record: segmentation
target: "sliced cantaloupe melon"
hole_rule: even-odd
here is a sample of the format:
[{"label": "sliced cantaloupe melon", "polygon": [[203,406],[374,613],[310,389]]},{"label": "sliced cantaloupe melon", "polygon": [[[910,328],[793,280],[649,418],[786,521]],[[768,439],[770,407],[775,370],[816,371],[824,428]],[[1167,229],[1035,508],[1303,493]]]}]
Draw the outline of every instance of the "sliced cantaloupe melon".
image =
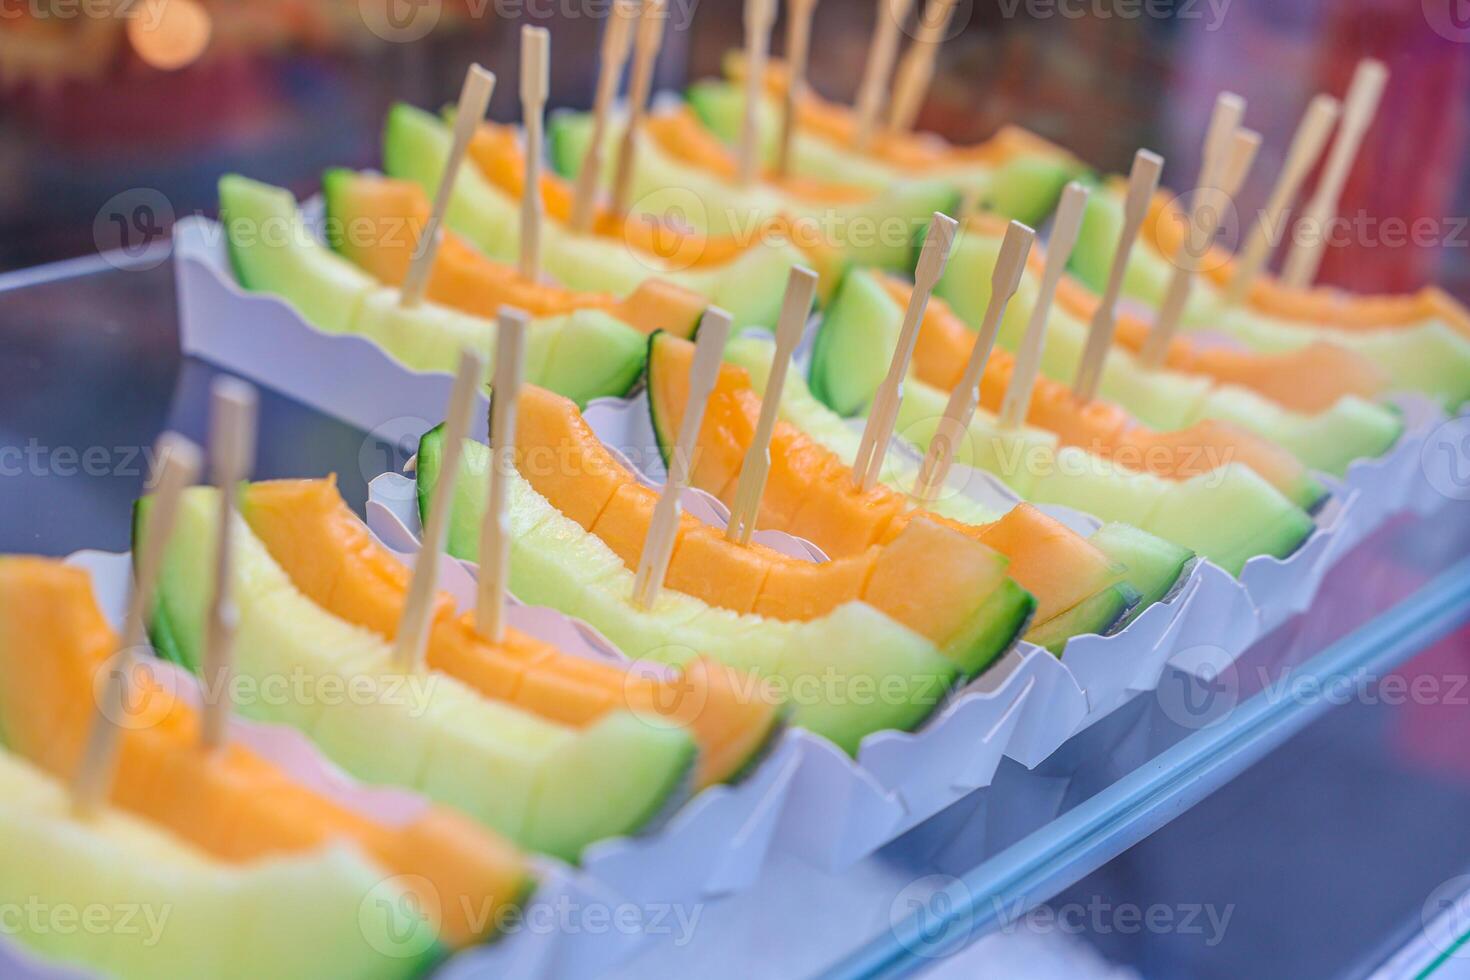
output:
[{"label": "sliced cantaloupe melon", "polygon": [[[1248,304],[1227,309],[1220,286],[1233,270],[1223,253],[1216,251],[1203,264],[1214,271],[1197,278],[1182,327],[1225,332],[1254,351],[1289,352],[1325,341],[1362,354],[1390,377],[1393,389],[1423,392],[1454,408],[1470,396],[1470,314],[1441,291],[1431,289],[1405,297],[1359,297],[1328,290],[1287,290],[1263,276],[1256,284]],[[1173,268],[1169,256],[1175,255],[1183,222],[1165,191],[1156,196],[1130,260],[1124,282],[1124,294],[1155,308],[1162,300]],[[1100,289],[1121,227],[1122,182],[1114,182],[1091,198],[1071,267],[1092,289]]]},{"label": "sliced cantaloupe melon", "polygon": [[[444,233],[424,295],[432,301],[478,316],[494,318],[503,305],[515,306],[536,318],[563,315],[579,310],[600,310],[646,334],[661,329],[691,337],[708,302],[703,296],[667,281],[648,279],[624,300],[608,293],[585,293],[523,278],[516,267],[484,257],[452,231]],[[334,249],[386,285],[399,286],[405,277],[429,215],[430,203],[419,185],[386,177],[339,169],[326,172],[323,179],[328,240]]]},{"label": "sliced cantaloupe melon", "polygon": [[[691,254],[700,254],[704,238],[687,246],[680,245],[685,221],[676,226],[662,220],[655,221],[654,235],[626,229],[650,221],[649,215],[634,215],[624,228],[601,226],[591,234],[576,233],[555,220],[543,223],[542,257],[546,273],[569,288],[627,296],[651,276],[670,280],[704,296],[731,313],[736,325],[771,323],[777,316],[790,267],[807,263],[823,274],[829,289],[845,260],[838,254],[829,254],[820,235],[811,235],[811,221],[790,223],[791,236],[775,225],[746,225],[726,261],[686,265]],[[461,168],[445,223],[482,253],[503,263],[518,260],[520,193],[507,191],[477,166]],[[396,105],[389,111],[384,132],[384,169],[390,176],[415,182],[427,194],[435,193],[453,137],[442,120],[407,105]],[[653,252],[641,247],[651,241],[663,244]],[[809,250],[808,240],[820,246]],[[671,209],[663,218],[679,213]]]},{"label": "sliced cantaloupe melon", "polygon": [[[657,221],[674,214],[697,231],[714,236],[747,236],[764,221],[786,215],[800,222],[813,222],[824,231],[823,240],[837,244],[846,263],[897,269],[911,269],[916,241],[934,211],[949,211],[958,195],[952,184],[939,178],[914,177],[874,190],[824,192],[818,196],[798,194],[765,181],[745,186],[708,167],[710,155],[725,156],[725,148],[703,141],[696,159],[688,144],[704,134],[695,120],[681,109],[650,115],[638,135],[639,145],[630,194],[635,213]],[[560,113],[549,121],[553,163],[569,178],[579,169],[592,131],[587,114]]]},{"label": "sliced cantaloupe melon", "polygon": [[[365,272],[321,245],[308,231],[290,192],[229,174],[220,181],[219,192],[231,259],[242,288],[273,294],[294,306],[309,323],[326,332],[358,334],[374,341],[396,360],[413,370],[453,372],[464,346],[493,355],[495,323],[430,301],[403,308],[397,290],[380,284]],[[533,321],[527,340],[526,376],[583,403],[596,397],[622,395],[637,381],[647,349],[641,332],[602,310],[592,306]],[[408,233],[406,228],[379,229],[387,240]],[[355,235],[347,228],[344,239]]]},{"label": "sliced cantaloupe melon", "polygon": [[[850,466],[834,452],[818,444],[784,419],[777,422],[771,444],[772,467],[757,524],[803,536],[838,558],[901,539],[916,519],[935,521],[999,551],[1010,559],[1009,574],[1038,600],[1032,630],[1098,592],[1113,590],[1111,612],[1083,625],[1083,632],[1107,632],[1124,619],[1138,593],[1124,584],[1127,570],[1054,520],[1024,504],[985,524],[966,523],[913,505],[908,498],[881,482],[865,492],[853,487]],[[701,431],[693,483],[731,503],[735,485],[728,483],[716,490],[720,473],[737,470],[761,403],[745,370],[728,363],[722,366]],[[687,376],[694,346],[677,338],[655,335],[650,355],[649,396],[654,425],[663,448],[671,445],[688,398]],[[721,421],[733,414],[743,415],[747,423],[739,431]]]},{"label": "sliced cantaloupe melon", "polygon": [[[797,98],[799,125],[792,141],[791,171],[805,177],[878,188],[918,175],[942,177],[958,188],[975,194],[984,208],[1037,225],[1051,211],[1065,183],[1085,170],[1077,159],[1053,144],[1016,127],[1007,126],[979,145],[954,148],[929,134],[890,132],[875,134],[866,150],[855,149],[856,119],[849,108],[823,100],[808,90]],[[730,146],[738,141],[744,113],[743,59],[737,51],[725,60],[729,81],[706,81],[692,86],[685,95],[703,124]],[[768,163],[776,158],[786,80],[785,68],[777,63],[766,75],[766,92],[757,114],[762,151]]]},{"label": "sliced cantaloupe melon", "polygon": [[[522,600],[558,609],[592,624],[631,657],[681,665],[702,654],[767,679],[791,713],[791,722],[827,737],[844,750],[854,754],[867,734],[889,728],[911,729],[930,716],[962,671],[927,638],[860,601],[848,601],[822,616],[806,620],[781,620],[714,607],[691,595],[666,587],[650,610],[632,603],[633,573],[603,539],[558,511],[518,473],[510,474],[511,590]],[[477,556],[478,529],[484,513],[488,449],[481,443],[465,442],[465,460],[453,496],[448,549],[455,556],[472,560]],[[442,430],[434,429],[420,441],[417,471],[421,513],[428,507],[442,458]],[[872,690],[885,692],[875,700]]]},{"label": "sliced cantaloupe melon", "polygon": [[[1056,433],[1061,444],[1077,446],[1131,470],[1183,481],[1233,461],[1245,463],[1302,507],[1314,507],[1327,492],[1290,453],[1265,439],[1226,424],[1205,421],[1177,431],[1156,431],[1138,423],[1123,407],[1101,398],[1079,407],[1065,384],[1044,375],[1037,377],[1027,418],[1028,424]],[[908,289],[903,283],[861,271],[848,275],[821,328],[812,360],[812,390],[839,414],[863,412],[887,365],[881,352],[892,350]],[[917,378],[946,392],[953,388],[975,342],[975,335],[945,301],[935,298],[929,303],[915,350],[913,368]],[[1000,408],[1016,361],[1006,350],[994,349],[988,359],[980,383],[980,405],[993,412]],[[1020,304],[1012,302],[1007,321]]]},{"label": "sliced cantaloupe melon", "polygon": [[0,750],[0,906],[75,911],[71,926],[53,915],[11,917],[6,936],[47,963],[128,980],[181,980],[205,976],[237,980],[263,976],[300,979],[322,976],[326,962],[334,974],[383,980],[421,976],[443,956],[420,899],[348,846],[329,845],[298,856],[272,858],[240,866],[216,862],[178,838],[110,806],[84,820],[75,815],[65,784],[16,756]]},{"label": "sliced cantaloupe melon", "polygon": [[[457,947],[482,938],[502,920],[496,914],[472,924],[471,909],[502,910],[528,893],[533,881],[528,861],[511,846],[449,810],[433,807],[407,825],[391,828],[371,821],[319,795],[246,748],[232,743],[211,754],[200,749],[200,723],[195,711],[145,671],[134,671],[128,709],[137,722],[121,725],[118,761],[111,796],[115,805],[161,825],[215,858],[241,863],[318,850],[333,841],[350,842],[367,857],[410,882],[422,882],[426,907],[442,909],[442,921],[433,922],[445,943]],[[0,715],[6,745],[61,778],[71,778],[91,723],[94,688],[120,641],[100,616],[85,571],[42,559],[0,558]]]},{"label": "sliced cantaloupe melon", "polygon": [[[996,645],[1005,624],[983,623],[977,618],[983,608],[1011,624],[1013,634],[1020,631],[1032,603],[1006,584],[1006,560],[981,541],[920,521],[820,566],[754,544],[746,548],[728,541],[722,532],[686,514],[681,521],[666,579],[666,586],[739,613],[757,612],[771,618],[815,618],[851,601],[861,600],[934,641],[970,677],[1003,653],[1012,637]],[[658,496],[615,461],[571,402],[543,389],[526,388],[520,398],[516,446],[521,474],[554,506],[603,539],[630,569],[636,569]],[[554,467],[541,464],[541,457],[558,460]]]},{"label": "sliced cantaloupe melon", "polygon": [[[500,701],[490,700],[442,671],[425,671],[406,676],[394,666],[391,647],[378,635],[334,617],[300,592],[241,518],[234,527],[234,593],[240,616],[235,652],[237,674],[248,681],[250,696],[239,699],[239,711],[248,717],[291,725],[310,735],[328,757],[361,780],[406,786],[460,809],[527,848],[574,861],[588,844],[606,837],[637,832],[685,796],[696,748],[686,732],[669,726],[651,725],[628,710],[613,711],[581,729],[557,724]],[[197,669],[214,562],[216,490],[200,487],[186,491],[160,582],[158,603],[163,613],[150,623],[158,645]],[[149,500],[138,507],[138,530],[146,526]]]},{"label": "sliced cantaloupe melon", "polygon": [[[701,751],[696,786],[725,781],[748,769],[779,729],[781,712],[760,685],[705,657],[689,662],[678,677],[666,682],[563,651],[511,628],[498,645],[477,634],[472,615],[456,615],[446,596],[436,606],[427,652],[428,666],[458,679],[490,698],[507,701],[550,720],[585,728],[620,706],[688,728]],[[395,636],[408,588],[410,573],[394,556],[381,547],[341,499],[334,479],[257,482],[246,489],[241,513],[299,590],[332,614],[390,639]]]},{"label": "sliced cantaloupe melon", "polygon": [[[785,240],[794,244],[828,288],[834,284],[844,265],[840,250],[828,241],[814,222],[797,220],[783,214],[762,220],[752,234],[708,235],[693,230],[685,224],[615,214],[601,203],[595,205],[591,231],[600,237],[617,240],[632,249],[663,260],[676,270],[699,270],[716,275],[751,249],[754,243]],[[469,157],[489,181],[515,200],[522,198],[525,179],[525,157],[518,129],[487,122],[481,126],[470,142]],[[541,185],[543,204],[548,215],[563,225],[571,221],[574,193],[569,183],[556,173],[543,173]],[[575,171],[578,165],[570,165],[567,170]]]},{"label": "sliced cantaloupe melon", "polygon": [[[1249,468],[1235,461],[1184,481],[1129,470],[1076,446],[1060,445],[1056,434],[1024,427],[1018,431],[1001,429],[992,414],[977,412],[955,452],[956,461],[995,474],[1025,500],[1069,506],[1112,523],[1093,536],[1102,551],[1134,568],[1139,552],[1115,550],[1118,540],[1112,534],[1098,539],[1107,529],[1130,525],[1156,541],[1159,536],[1212,561],[1236,575],[1248,559],[1263,554],[1281,558],[1291,554],[1316,527],[1310,517]],[[948,405],[948,395],[912,377],[906,383],[898,420],[900,434],[926,452]],[[769,346],[741,341],[726,354],[732,361],[750,366],[753,380],[763,376]],[[798,426],[806,429],[827,410],[810,398],[788,398],[788,414]],[[1144,589],[1145,598],[1160,591]],[[1189,521],[1192,510],[1201,516]]]}]

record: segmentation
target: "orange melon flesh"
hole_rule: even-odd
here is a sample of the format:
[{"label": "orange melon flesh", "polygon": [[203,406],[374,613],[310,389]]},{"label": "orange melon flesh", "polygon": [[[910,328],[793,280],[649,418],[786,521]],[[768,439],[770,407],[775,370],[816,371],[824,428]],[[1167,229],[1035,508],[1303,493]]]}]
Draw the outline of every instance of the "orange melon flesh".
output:
[{"label": "orange melon flesh", "polygon": [[[920,173],[967,163],[986,163],[998,166],[1015,157],[1036,155],[1071,160],[1072,155],[1055,144],[1022,128],[1006,125],[985,142],[957,148],[932,135],[883,130],[873,134],[867,151],[872,157],[909,172]],[[823,99],[808,86],[797,101],[797,119],[802,128],[840,145],[855,146],[857,134],[857,119],[850,107]],[[765,84],[767,94],[778,100],[784,99],[789,80],[788,67],[777,58],[768,62]],[[745,78],[744,52],[734,51],[725,60],[726,74],[733,82]]]},{"label": "orange melon flesh", "polygon": [[[1203,420],[1183,429],[1161,433],[1135,422],[1121,407],[1096,399],[1080,407],[1068,386],[1044,376],[1037,376],[1027,417],[1028,423],[1055,433],[1062,444],[1077,446],[1128,469],[1182,482],[1231,462],[1242,462],[1293,500],[1308,477],[1304,465],[1288,451],[1237,426],[1214,420]],[[958,380],[953,364],[964,365],[977,337],[941,299],[930,299],[916,344],[913,368],[918,379],[948,392]],[[999,411],[1015,365],[1013,354],[995,348],[987,361],[980,383],[980,404],[990,411]],[[886,276],[882,282],[894,300],[906,305],[911,286]]]},{"label": "orange melon flesh", "polygon": [[[682,105],[675,109],[647,117],[644,126],[645,133],[666,154],[732,183],[738,179],[738,164],[732,152],[701,123],[691,108]],[[874,196],[869,189],[793,175],[778,176],[767,172],[762,179],[792,197],[819,203],[841,203],[862,201]]]},{"label": "orange melon flesh", "polygon": [[[701,748],[695,780],[701,786],[729,779],[769,735],[779,712],[769,698],[753,697],[748,683],[729,669],[701,658],[676,680],[665,685],[615,666],[571,654],[510,628],[503,643],[493,644],[477,633],[472,614],[458,615],[446,594],[437,598],[427,651],[428,666],[460,680],[488,697],[506,701],[553,721],[581,728],[593,724],[611,710],[624,708],[667,715],[682,699],[670,695],[670,685],[698,689],[702,709],[686,724]],[[259,482],[247,487],[243,507],[246,520],[299,590],[335,616],[390,638],[394,637],[410,583],[410,571],[375,540],[338,494],[334,478]]]},{"label": "orange melon flesh", "polygon": [[[880,483],[865,492],[854,487],[850,467],[785,420],[777,420],[770,448],[772,465],[757,525],[785,530],[814,542],[836,560],[861,553],[876,545],[887,550],[925,523],[943,526],[1004,555],[1011,561],[1006,573],[1038,600],[1034,623],[1042,623],[1120,579],[1124,570],[1113,565],[1097,547],[1030,505],[1021,504],[998,521],[985,525],[965,525],[912,505],[906,496]],[[713,493],[712,484],[699,484],[699,475],[739,465],[759,413],[760,401],[743,368],[724,363],[702,425],[697,452],[704,466],[694,467],[694,485]],[[652,376],[658,389],[649,396],[669,417],[664,424],[676,426],[688,401],[687,368],[692,361],[693,343],[671,340],[655,345],[660,362]],[[905,574],[925,576],[922,591],[942,590],[953,571],[939,569],[946,559],[936,550],[912,552],[913,563]],[[913,577],[905,587],[874,572],[869,589],[891,585],[898,593],[883,608],[899,619],[905,597],[922,590]],[[743,414],[745,424],[736,432],[720,420]],[[734,486],[726,486],[721,498],[731,504]],[[717,467],[706,458],[724,455],[724,465]]]},{"label": "orange melon flesh", "polygon": [[[536,317],[552,317],[586,309],[601,310],[647,334],[659,329],[690,336],[708,302],[704,297],[666,280],[648,279],[623,300],[611,294],[580,292],[522,277],[517,269],[486,257],[453,232],[445,229],[424,295],[433,302],[477,316],[494,319],[503,305],[513,305]],[[354,218],[336,233],[340,251],[385,285],[399,286],[405,278],[421,232],[427,222],[431,205],[420,187],[412,182],[372,175],[340,172],[333,175],[331,193]]]},{"label": "orange melon flesh", "polygon": [[[198,714],[143,670],[133,671],[129,721],[122,725],[111,801],[158,824],[222,860],[241,863],[322,848],[334,841],[349,840],[390,873],[400,875],[411,889],[418,882],[427,907],[442,909],[441,938],[452,946],[465,946],[494,932],[496,910],[520,899],[529,880],[529,863],[514,847],[451,811],[434,807],[403,828],[384,827],[315,793],[243,746],[233,743],[212,754],[201,750]],[[17,557],[0,559],[0,725],[8,746],[64,780],[73,774],[92,723],[95,681],[120,643],[97,607],[86,572],[51,560]]]},{"label": "orange melon flesh", "polygon": [[[1470,338],[1470,311],[1440,288],[1430,286],[1409,294],[1352,294],[1329,288],[1289,288],[1268,275],[1260,275],[1246,295],[1251,306],[1276,317],[1322,324],[1345,330],[1378,330],[1417,326],[1427,319],[1439,318],[1463,335]],[[1153,200],[1140,234],[1145,243],[1164,256],[1174,256],[1182,243],[1183,217],[1169,196],[1161,192]],[[1218,288],[1226,288],[1234,276],[1236,268],[1232,254],[1214,245],[1200,265]]]},{"label": "orange melon flesh", "polygon": [[[1354,395],[1373,401],[1387,390],[1390,379],[1386,373],[1361,354],[1327,342],[1317,342],[1288,352],[1266,353],[1200,345],[1187,336],[1176,336],[1170,343],[1165,360],[1166,366],[1178,371],[1206,376],[1218,382],[1245,387],[1288,409],[1309,415],[1328,410],[1344,396]],[[1082,322],[1090,324],[1101,299],[1071,276],[1062,276],[1056,294],[1057,305]],[[1151,330],[1150,323],[1123,309],[1115,314],[1115,343],[1135,353],[1141,350]],[[998,237],[1006,230],[1004,224],[987,215],[972,217],[970,227],[987,236]],[[1044,271],[1045,255],[1039,247],[1028,254],[1028,268],[1037,277]]]},{"label": "orange melon flesh", "polygon": [[[841,250],[827,239],[815,222],[779,215],[763,219],[748,238],[734,235],[709,236],[649,219],[647,215],[619,216],[600,204],[595,208],[591,231],[603,237],[618,240],[635,249],[669,261],[674,268],[710,268],[725,265],[759,242],[784,238],[800,249],[824,277],[833,278],[842,263]],[[520,199],[525,181],[524,157],[516,129],[485,122],[471,140],[468,155],[484,176],[508,195]],[[563,224],[571,221],[573,191],[567,181],[552,173],[543,173],[541,185],[545,214]]]},{"label": "orange melon flesh", "polygon": [[[863,545],[837,556],[840,560],[818,564],[757,545],[743,547],[726,540],[723,532],[683,513],[665,580],[666,587],[732,611],[803,620],[820,617],[849,601],[862,600],[943,647],[964,627],[982,600],[1002,582],[1004,565],[991,548],[972,538],[928,527],[921,522],[880,542],[887,523],[866,520]],[[659,494],[627,472],[591,523],[584,523],[590,500],[603,498],[607,485],[602,474],[618,466],[570,400],[529,385],[521,393],[516,448],[518,458],[547,451],[566,462],[566,472],[599,474],[589,481],[586,500],[576,478],[522,470],[524,477],[554,506],[603,540],[631,569],[637,566]],[[849,493],[854,514],[868,520],[875,510],[897,512],[883,495]]]}]

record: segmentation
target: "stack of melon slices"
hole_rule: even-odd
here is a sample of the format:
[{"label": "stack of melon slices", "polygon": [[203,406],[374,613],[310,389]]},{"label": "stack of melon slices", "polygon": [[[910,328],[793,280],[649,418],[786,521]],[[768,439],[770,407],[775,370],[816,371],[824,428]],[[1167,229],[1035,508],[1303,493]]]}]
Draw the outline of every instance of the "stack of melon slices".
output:
[{"label": "stack of melon slices", "polygon": [[534,882],[531,865],[517,849],[446,808],[422,806],[419,816],[390,825],[333,800],[239,743],[203,746],[199,713],[147,671],[134,669],[124,716],[107,719],[117,727],[116,761],[106,805],[83,812],[65,787],[84,768],[101,685],[121,644],[100,613],[87,572],[49,559],[0,557],[0,786],[0,888],[6,902],[144,909],[159,918],[154,928],[115,929],[60,932],[22,927],[16,939],[42,956],[124,977],[210,976],[415,976],[449,951],[485,939],[505,921],[504,910],[528,896]]},{"label": "stack of melon slices", "polygon": [[[1250,350],[1265,352],[1295,352],[1325,341],[1358,354],[1385,372],[1394,389],[1427,393],[1453,410],[1470,397],[1470,313],[1444,292],[1432,287],[1405,296],[1359,296],[1322,289],[1289,289],[1264,276],[1253,282],[1247,303],[1236,307],[1225,303],[1225,291],[1236,270],[1229,256],[1218,250],[1205,257],[1199,287],[1185,313],[1183,328],[1223,331]],[[1169,256],[1178,249],[1182,215],[1162,192],[1154,201],[1123,281],[1125,295],[1152,308],[1161,302],[1171,269]],[[1074,271],[1089,287],[1099,290],[1121,226],[1121,195],[1116,181],[1109,181],[1094,197],[1078,250],[1074,254]]]}]

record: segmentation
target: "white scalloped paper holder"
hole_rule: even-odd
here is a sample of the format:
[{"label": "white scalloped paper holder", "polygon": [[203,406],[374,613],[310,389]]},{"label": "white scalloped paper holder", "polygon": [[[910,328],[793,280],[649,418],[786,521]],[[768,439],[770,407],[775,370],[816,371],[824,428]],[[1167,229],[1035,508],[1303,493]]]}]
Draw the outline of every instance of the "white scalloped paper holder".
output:
[{"label": "white scalloped paper holder", "polygon": [[[372,431],[393,420],[423,419],[426,428],[441,419],[453,380],[448,373],[409,370],[370,339],[355,335],[326,333],[309,324],[291,304],[276,296],[245,291],[237,284],[229,268],[223,227],[196,215],[179,221],[173,232],[175,272],[182,352],[216,365],[364,431]],[[472,432],[482,435],[488,415],[488,398],[480,392]]]}]

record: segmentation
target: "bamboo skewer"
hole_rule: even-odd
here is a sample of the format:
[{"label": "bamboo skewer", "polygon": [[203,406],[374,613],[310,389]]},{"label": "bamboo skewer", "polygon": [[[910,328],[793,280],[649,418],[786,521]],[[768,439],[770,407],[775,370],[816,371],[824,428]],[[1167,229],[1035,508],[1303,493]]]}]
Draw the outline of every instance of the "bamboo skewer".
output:
[{"label": "bamboo skewer", "polygon": [[135,576],[127,607],[120,648],[108,667],[108,675],[81,757],[70,784],[72,809],[79,818],[89,818],[101,810],[109,797],[118,755],[121,729],[128,706],[128,686],[135,663],[135,650],[146,643],[146,623],[152,612],[156,588],[184,489],[197,480],[201,467],[200,452],[193,443],[170,431],[158,440],[150,483],[154,488],[149,515],[140,547],[135,554]]},{"label": "bamboo skewer", "polygon": [[204,701],[201,735],[203,748],[213,751],[226,743],[232,707],[230,688],[233,671],[233,647],[238,616],[233,596],[233,533],[240,483],[249,478],[255,453],[257,405],[256,389],[244,382],[230,378],[219,378],[212,387],[209,450],[211,477],[220,494],[216,522],[216,546],[214,592],[208,613],[203,671],[207,696]]},{"label": "bamboo skewer", "polygon": [[416,672],[423,666],[436,595],[440,558],[446,542],[454,485],[457,479],[476,395],[485,371],[484,359],[478,352],[465,348],[461,352],[446,414],[444,447],[440,473],[431,493],[429,514],[394,643],[393,659],[396,669],[404,673]]},{"label": "bamboo skewer", "polygon": [[1145,148],[1136,152],[1131,170],[1124,209],[1124,220],[1104,291],[1092,318],[1086,343],[1073,386],[1073,392],[1078,401],[1085,404],[1096,396],[1102,368],[1112,343],[1116,322],[1116,307],[1130,256],[1154,195],[1159,185],[1163,161],[1159,155]]},{"label": "bamboo skewer", "polygon": [[524,129],[525,175],[520,214],[520,275],[531,283],[540,280],[543,206],[541,191],[544,111],[548,93],[550,36],[545,28],[524,26],[521,33],[520,93]]},{"label": "bamboo skewer", "polygon": [[1072,182],[1066,186],[1056,212],[1047,249],[1046,264],[1026,332],[1017,351],[1014,369],[1003,400],[998,419],[1000,429],[1016,429],[1021,427],[1027,416],[1044,345],[1050,308],[1059,282],[1064,273],[1079,232],[1088,196],[1087,190],[1080,183]]},{"label": "bamboo skewer", "polygon": [[1294,288],[1308,288],[1315,278],[1325,249],[1327,225],[1335,218],[1345,184],[1363,140],[1375,114],[1389,75],[1383,63],[1372,59],[1363,59],[1358,65],[1346,95],[1340,125],[1315,191],[1305,208],[1298,224],[1314,233],[1303,243],[1294,237],[1284,262],[1281,278],[1282,284]]},{"label": "bamboo skewer", "polygon": [[1139,354],[1139,362],[1155,369],[1163,364],[1170,344],[1182,318],[1199,264],[1214,239],[1224,213],[1239,190],[1260,146],[1260,134],[1242,128],[1236,132],[1225,155],[1217,186],[1201,187],[1191,215],[1185,242],[1178,259],[1167,291]]},{"label": "bamboo skewer", "polygon": [[774,0],[746,0],[744,15],[746,58],[746,89],[738,154],[738,179],[740,184],[748,185],[754,182],[758,174],[760,162],[759,113],[769,51],[770,35],[774,18]]},{"label": "bamboo skewer", "polygon": [[682,511],[680,497],[689,482],[691,465],[709,396],[712,390],[731,327],[731,315],[719,307],[711,306],[706,309],[698,328],[695,353],[689,376],[689,395],[669,464],[667,479],[653,513],[641,553],[631,599],[641,609],[651,609],[660,593],[672,554]]},{"label": "bamboo skewer", "polygon": [[1228,307],[1238,305],[1246,296],[1252,284],[1266,266],[1274,249],[1273,237],[1282,223],[1288,209],[1295,200],[1306,177],[1319,158],[1340,112],[1340,103],[1330,95],[1320,94],[1312,99],[1293,137],[1280,173],[1265,206],[1252,230],[1246,243],[1237,255],[1235,271],[1226,291],[1225,302]]},{"label": "bamboo skewer", "polygon": [[892,74],[900,32],[914,4],[914,0],[877,0],[877,20],[855,103],[856,115],[855,141],[858,149],[865,149],[869,146],[883,102],[883,96]]},{"label": "bamboo skewer", "polygon": [[1010,221],[991,278],[992,289],[977,338],[959,382],[952,391],[944,413],[923,461],[913,495],[920,501],[931,500],[942,486],[951,468],[955,449],[963,438],[977,407],[980,378],[997,337],[1000,324],[1009,301],[1018,288],[1035,235],[1034,230],[1019,221]]},{"label": "bamboo skewer", "polygon": [[519,391],[524,377],[524,351],[529,314],[511,307],[502,307],[499,316],[492,394],[490,435],[490,466],[488,500],[482,524],[478,553],[479,571],[476,610],[476,630],[493,642],[502,643],[505,637],[504,611],[509,582],[510,536],[507,515],[508,484],[514,465],[514,448]]},{"label": "bamboo skewer", "polygon": [[663,37],[665,0],[644,0],[634,42],[633,64],[628,95],[628,116],[616,159],[611,196],[611,210],[616,217],[627,215],[636,161],[638,134],[643,122],[651,92],[655,65]]},{"label": "bamboo skewer", "polygon": [[801,337],[813,306],[817,277],[813,271],[800,265],[791,269],[775,334],[775,351],[754,435],[743,461],[726,531],[726,538],[743,546],[748,545],[755,530],[771,463],[769,445],[777,418],[792,354]]},{"label": "bamboo skewer", "polygon": [[599,75],[594,98],[592,134],[576,179],[570,227],[574,232],[585,233],[592,227],[597,192],[603,169],[603,149],[611,106],[630,53],[634,21],[638,10],[636,0],[617,0],[602,36]]},{"label": "bamboo skewer", "polygon": [[887,373],[875,394],[852,469],[854,487],[864,492],[872,488],[878,479],[895,426],[902,396],[902,384],[909,367],[930,296],[947,264],[958,222],[936,211],[932,217],[915,274],[915,281]]},{"label": "bamboo skewer", "polygon": [[400,307],[414,308],[422,301],[441,239],[443,219],[452,196],[458,173],[471,139],[485,115],[496,80],[495,75],[474,63],[467,72],[458,101],[451,144],[438,185],[428,221],[424,227],[400,290]]},{"label": "bamboo skewer", "polygon": [[793,146],[798,120],[800,102],[805,93],[812,23],[817,0],[789,0],[787,6],[786,57],[788,68],[788,79],[783,101],[782,120],[777,157],[776,172],[783,177],[791,173]]},{"label": "bamboo skewer", "polygon": [[903,133],[912,130],[919,111],[933,79],[937,53],[951,22],[958,0],[929,0],[920,18],[918,35],[900,60],[896,72],[888,123],[890,130]]}]

